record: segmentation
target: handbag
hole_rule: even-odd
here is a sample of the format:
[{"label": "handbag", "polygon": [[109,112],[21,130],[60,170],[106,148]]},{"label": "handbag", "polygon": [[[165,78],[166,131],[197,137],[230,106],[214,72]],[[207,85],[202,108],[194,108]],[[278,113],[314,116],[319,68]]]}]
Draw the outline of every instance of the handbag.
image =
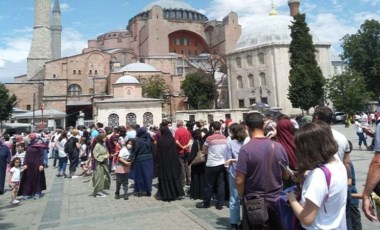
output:
[{"label": "handbag", "polygon": [[[268,180],[267,179],[266,183],[264,196],[253,196],[249,199],[248,200],[246,195],[243,200],[246,214],[249,225],[265,224],[268,220],[269,218],[266,200],[268,185]],[[272,146],[270,155],[270,159],[268,165],[269,175],[268,179],[269,178],[271,177],[272,171],[270,167],[272,165],[274,152],[274,144],[272,141]]]},{"label": "handbag", "polygon": [[282,223],[283,228],[287,230],[296,230],[299,228],[300,224],[299,220],[298,220],[293,211],[288,201],[287,194],[288,193],[293,191],[297,193],[299,190],[296,184],[282,191],[280,197],[277,198],[275,202],[276,208],[278,210],[280,219]]},{"label": "handbag", "polygon": [[58,157],[61,158],[67,157],[67,154],[66,153],[62,151],[58,151]]},{"label": "handbag", "polygon": [[198,146],[198,151],[196,156],[192,162],[191,161],[191,165],[195,165],[205,162],[206,159],[204,154],[201,151],[200,145],[198,140],[197,142]]}]

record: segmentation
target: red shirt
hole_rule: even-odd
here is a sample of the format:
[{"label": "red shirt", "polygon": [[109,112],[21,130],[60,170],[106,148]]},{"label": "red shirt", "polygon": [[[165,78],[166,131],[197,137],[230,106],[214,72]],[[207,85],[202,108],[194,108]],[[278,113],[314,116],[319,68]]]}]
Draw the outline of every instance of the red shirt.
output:
[{"label": "red shirt", "polygon": [[[182,146],[186,146],[189,142],[191,139],[191,133],[185,128],[181,126],[181,127],[178,128],[175,133],[174,139],[179,142]],[[179,146],[177,144],[178,151],[180,155],[187,154],[185,153],[189,153],[190,150],[189,147],[183,149]]]}]

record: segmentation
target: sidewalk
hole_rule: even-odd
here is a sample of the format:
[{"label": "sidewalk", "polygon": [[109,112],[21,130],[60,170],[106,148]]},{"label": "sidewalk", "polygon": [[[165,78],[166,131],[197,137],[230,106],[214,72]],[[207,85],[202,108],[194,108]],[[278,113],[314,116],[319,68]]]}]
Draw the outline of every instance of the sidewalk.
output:
[{"label": "sidewalk", "polygon": [[[87,184],[90,177],[70,179],[59,178],[55,177],[56,171],[50,162],[50,167],[46,169],[46,176],[48,188],[43,198],[36,200],[27,200],[16,206],[10,205],[10,192],[0,196],[0,229],[113,229],[137,229],[142,230],[147,229],[187,229],[191,230],[202,229],[229,229],[229,210],[226,206],[220,211],[212,207],[208,209],[199,209],[195,208],[196,201],[186,198],[182,200],[173,202],[160,202],[153,197],[140,197],[130,196],[129,200],[115,200],[113,195],[115,190],[115,180],[111,184],[110,195],[105,198],[95,198],[90,196],[91,191]],[[356,133],[353,128],[346,128],[342,125],[337,125],[333,127],[344,134],[353,142],[354,150],[351,155],[356,172],[358,190],[362,192],[365,181],[369,163],[373,156],[373,152],[358,150]],[[362,214],[363,229],[380,229],[380,223],[371,223]],[[130,187],[129,194],[134,190]],[[156,187],[152,193],[156,193]]]}]

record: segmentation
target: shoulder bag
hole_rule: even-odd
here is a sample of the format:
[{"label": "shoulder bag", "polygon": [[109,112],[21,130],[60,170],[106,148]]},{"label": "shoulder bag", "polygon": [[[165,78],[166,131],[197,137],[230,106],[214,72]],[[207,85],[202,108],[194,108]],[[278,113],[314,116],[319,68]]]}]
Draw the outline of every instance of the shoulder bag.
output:
[{"label": "shoulder bag", "polygon": [[205,156],[201,151],[200,145],[198,140],[197,142],[198,146],[198,151],[196,156],[192,162],[191,160],[191,165],[195,165],[205,162],[206,158],[205,160]]}]

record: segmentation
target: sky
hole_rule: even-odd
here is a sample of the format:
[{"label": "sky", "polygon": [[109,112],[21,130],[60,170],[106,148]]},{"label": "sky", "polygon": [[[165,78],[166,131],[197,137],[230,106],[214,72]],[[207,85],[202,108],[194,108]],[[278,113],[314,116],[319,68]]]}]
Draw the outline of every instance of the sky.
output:
[{"label": "sky", "polygon": [[[114,30],[125,29],[129,19],[137,14],[148,4],[155,0],[60,0],[62,15],[62,57],[78,54],[87,46],[87,40],[94,39],[99,35]],[[367,19],[375,19],[380,21],[380,0],[301,0],[301,12],[306,14],[306,20],[311,30],[321,41],[330,42],[332,55],[336,57],[342,52],[341,45],[341,40],[344,35],[357,33],[361,24]],[[26,61],[29,51],[33,32],[34,0],[0,0],[0,83],[13,82],[13,77],[26,74]],[[257,18],[267,16],[271,9],[271,0],[183,0],[195,9],[204,14],[211,20],[216,19],[221,19],[232,11],[237,12],[242,29],[255,25]],[[279,15],[289,15],[288,0],[272,0]]]}]

